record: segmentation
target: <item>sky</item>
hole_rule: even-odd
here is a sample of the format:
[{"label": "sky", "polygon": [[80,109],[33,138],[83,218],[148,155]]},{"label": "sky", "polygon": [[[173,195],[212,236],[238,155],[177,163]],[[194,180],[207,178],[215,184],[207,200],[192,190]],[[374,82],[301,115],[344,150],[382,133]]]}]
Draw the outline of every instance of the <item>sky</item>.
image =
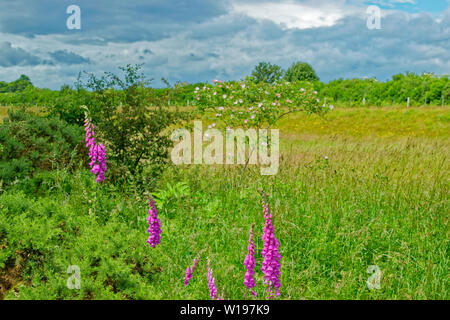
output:
[{"label": "sky", "polygon": [[[445,74],[450,74],[450,0],[331,0],[136,0],[132,1],[114,0],[0,0],[0,81],[13,81],[23,74],[28,75],[35,86],[58,89],[64,84],[74,85],[80,70],[101,75],[104,71],[118,72],[118,67],[128,64],[144,63],[143,70],[155,87],[163,86],[161,76],[173,84],[178,81],[197,82],[210,82],[214,79],[239,80],[250,74],[256,64],[264,60],[279,65],[285,69],[298,60],[311,63],[322,81],[327,82],[334,79],[374,77],[383,82],[395,74],[407,72]],[[67,11],[68,7],[75,5],[80,9],[80,19],[74,19],[74,11]],[[369,6],[380,8],[379,25],[374,24],[376,11],[368,10]]]}]

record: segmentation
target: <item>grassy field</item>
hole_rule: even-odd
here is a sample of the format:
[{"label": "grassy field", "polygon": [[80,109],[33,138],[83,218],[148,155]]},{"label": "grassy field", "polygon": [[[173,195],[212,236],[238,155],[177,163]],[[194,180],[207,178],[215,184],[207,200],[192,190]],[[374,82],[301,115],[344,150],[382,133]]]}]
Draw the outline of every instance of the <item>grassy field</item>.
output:
[{"label": "grassy field", "polygon": [[[147,245],[147,194],[137,194],[131,186],[126,189],[105,185],[97,186],[89,172],[82,169],[70,174],[64,168],[42,175],[41,182],[23,181],[0,193],[0,298],[11,299],[209,299],[206,275],[206,257],[210,259],[219,292],[223,291],[226,299],[252,299],[243,285],[245,255],[250,225],[255,222],[257,262],[256,275],[258,298],[264,297],[261,261],[263,217],[258,188],[270,193],[276,235],[280,242],[282,284],[280,299],[449,299],[449,167],[450,109],[437,107],[414,108],[338,108],[324,118],[299,114],[284,118],[280,123],[281,143],[280,169],[276,176],[260,176],[258,167],[250,165],[243,176],[241,167],[195,166],[174,166],[165,173],[156,192],[163,229],[161,244],[153,249]],[[66,287],[68,265],[78,265],[81,271],[81,289],[72,291]],[[374,264],[381,270],[380,289],[369,290],[366,283],[371,274],[366,270]],[[184,288],[184,271],[196,256],[202,258],[188,287]]]}]

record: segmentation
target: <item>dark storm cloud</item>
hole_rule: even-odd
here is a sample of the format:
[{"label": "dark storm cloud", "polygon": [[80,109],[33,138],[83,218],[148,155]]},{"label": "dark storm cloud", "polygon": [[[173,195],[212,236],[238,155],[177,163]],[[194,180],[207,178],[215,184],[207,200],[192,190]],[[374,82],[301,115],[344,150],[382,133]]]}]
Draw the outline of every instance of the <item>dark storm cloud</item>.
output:
[{"label": "dark storm cloud", "polygon": [[[112,0],[80,0],[76,1],[70,0],[42,0],[38,1],[22,0],[3,0],[0,4],[0,31],[5,33],[18,34],[33,37],[37,35],[62,34],[73,34],[80,33],[84,35],[100,37],[108,41],[114,41],[131,42],[144,40],[153,41],[165,38],[171,34],[186,28],[191,24],[200,23],[212,18],[226,13],[226,1],[194,0],[136,0],[132,1]],[[81,30],[67,30],[66,21],[69,16],[66,12],[67,7],[74,4],[78,5],[81,9]]]},{"label": "dark storm cloud", "polygon": [[56,63],[69,64],[77,64],[90,63],[91,61],[79,55],[74,53],[67,50],[56,50],[58,51],[51,52],[50,55]]},{"label": "dark storm cloud", "polygon": [[11,43],[6,41],[4,42],[0,42],[0,66],[4,67],[17,66],[32,66],[37,65],[41,63],[41,59],[19,47],[13,47]]}]

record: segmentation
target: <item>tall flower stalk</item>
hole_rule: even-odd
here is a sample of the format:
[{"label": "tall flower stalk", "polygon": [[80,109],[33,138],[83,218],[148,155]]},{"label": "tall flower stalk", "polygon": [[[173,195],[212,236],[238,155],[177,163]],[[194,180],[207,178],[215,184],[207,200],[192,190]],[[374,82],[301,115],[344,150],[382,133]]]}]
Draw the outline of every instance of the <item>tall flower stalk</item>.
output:
[{"label": "tall flower stalk", "polygon": [[189,282],[191,279],[193,275],[194,270],[195,270],[198,263],[198,259],[194,257],[193,264],[190,268],[189,265],[186,270],[186,273],[184,282],[185,286],[188,286]]},{"label": "tall flower stalk", "polygon": [[215,279],[213,276],[212,269],[211,271],[210,262],[208,258],[207,265],[207,273],[208,285],[211,299],[214,300],[217,298],[217,289],[215,283]]},{"label": "tall flower stalk", "polygon": [[279,242],[274,233],[274,227],[272,223],[272,216],[268,201],[268,195],[261,191],[262,197],[262,203],[265,222],[262,239],[264,243],[264,246],[262,251],[263,261],[261,270],[265,276],[265,283],[268,287],[269,298],[271,298],[273,293],[274,288],[276,296],[280,296],[279,289],[281,285],[280,278],[281,256],[278,249],[279,247]]},{"label": "tall flower stalk", "polygon": [[106,152],[104,144],[97,144],[95,140],[95,135],[94,126],[87,117],[85,123],[85,135],[86,133],[85,139],[86,145],[89,149],[89,156],[91,160],[89,164],[91,168],[92,173],[97,176],[96,183],[100,183],[105,180],[104,174],[106,170]]},{"label": "tall flower stalk", "polygon": [[159,219],[157,214],[157,210],[155,204],[155,200],[151,197],[150,201],[149,202],[149,215],[147,219],[148,224],[149,224],[148,232],[150,235],[147,241],[152,248],[156,247],[156,245],[160,243],[161,235],[161,223]]},{"label": "tall flower stalk", "polygon": [[255,252],[255,247],[253,239],[254,235],[254,225],[252,225],[249,234],[249,243],[247,248],[248,252],[244,261],[244,266],[245,266],[247,270],[244,277],[244,282],[243,282],[246,287],[251,290],[251,292],[256,298],[256,292],[252,289],[256,286],[254,276],[254,269],[256,265]]}]

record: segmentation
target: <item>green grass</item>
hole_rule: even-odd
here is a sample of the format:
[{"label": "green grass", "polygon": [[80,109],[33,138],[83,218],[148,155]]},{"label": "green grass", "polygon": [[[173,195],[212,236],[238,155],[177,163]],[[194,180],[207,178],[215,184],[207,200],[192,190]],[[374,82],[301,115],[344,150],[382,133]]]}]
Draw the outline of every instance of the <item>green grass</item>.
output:
[{"label": "green grass", "polygon": [[[162,177],[158,193],[163,233],[161,245],[153,249],[147,243],[147,194],[135,193],[132,186],[96,186],[90,172],[80,170],[71,174],[62,169],[43,175],[38,179],[22,181],[0,194],[0,295],[10,299],[209,299],[205,261],[209,256],[219,292],[223,290],[227,299],[251,298],[243,286],[244,262],[250,224],[256,223],[257,279],[258,296],[263,297],[263,279],[260,271],[263,219],[258,188],[270,193],[276,235],[280,242],[282,273],[281,299],[449,299],[449,200],[449,110],[444,108],[362,108],[336,110],[324,120],[314,116],[294,115],[281,121],[282,153],[277,176],[260,176],[258,167],[250,166],[243,177],[241,167],[192,166],[172,167]],[[68,265],[78,265],[81,269],[81,290],[69,290],[66,286]],[[369,290],[366,284],[369,265],[377,265],[382,273],[380,290]],[[198,254],[202,258],[188,288],[183,285],[185,269]]]}]

